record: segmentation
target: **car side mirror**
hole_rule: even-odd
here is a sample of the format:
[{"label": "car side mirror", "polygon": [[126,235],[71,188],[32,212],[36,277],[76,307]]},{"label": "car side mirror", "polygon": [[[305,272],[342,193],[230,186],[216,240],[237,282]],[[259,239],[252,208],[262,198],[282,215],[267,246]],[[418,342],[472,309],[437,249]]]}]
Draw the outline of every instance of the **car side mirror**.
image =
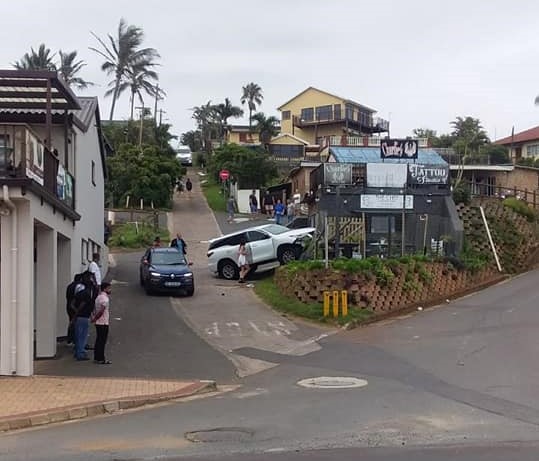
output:
[{"label": "car side mirror", "polygon": [[149,263],[148,259],[144,259],[143,262],[144,265],[149,265]]},{"label": "car side mirror", "polygon": [[193,262],[189,262],[188,265],[189,266],[193,266]]}]

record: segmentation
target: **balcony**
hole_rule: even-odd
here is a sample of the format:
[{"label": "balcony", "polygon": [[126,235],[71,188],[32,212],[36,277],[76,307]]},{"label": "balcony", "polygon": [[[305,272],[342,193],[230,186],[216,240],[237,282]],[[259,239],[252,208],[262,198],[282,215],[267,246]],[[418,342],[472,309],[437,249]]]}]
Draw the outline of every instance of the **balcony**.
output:
[{"label": "balcony", "polygon": [[[343,146],[356,147],[379,147],[382,139],[382,137],[363,136],[348,136],[344,135],[342,136],[326,136],[317,138],[316,143],[322,148],[333,146],[338,146],[345,147]],[[418,138],[418,144],[420,148],[424,148],[428,147],[428,138]]]},{"label": "balcony", "polygon": [[75,178],[64,166],[55,154],[49,151],[28,126],[24,125],[0,125],[0,184],[17,185],[30,188],[44,199],[76,219],[78,215],[74,213],[75,203],[74,197],[75,185]]},{"label": "balcony", "polygon": [[317,127],[315,126],[336,124],[343,125],[351,129],[364,133],[380,133],[389,131],[389,121],[383,119],[378,117],[373,117],[369,114],[355,112],[351,112],[345,116],[338,113],[332,113],[325,116],[302,117],[296,114],[292,117],[294,126],[300,128]]}]

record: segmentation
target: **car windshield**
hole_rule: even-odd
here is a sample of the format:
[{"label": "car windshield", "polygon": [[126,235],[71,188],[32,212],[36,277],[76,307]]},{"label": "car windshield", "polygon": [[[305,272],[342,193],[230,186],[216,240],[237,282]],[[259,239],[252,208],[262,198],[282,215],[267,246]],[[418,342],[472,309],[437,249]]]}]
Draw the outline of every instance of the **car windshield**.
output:
[{"label": "car windshield", "polygon": [[185,258],[178,252],[169,251],[171,252],[154,252],[152,256],[152,264],[157,265],[177,265],[186,264]]},{"label": "car windshield", "polygon": [[265,226],[263,229],[268,232],[274,235],[277,235],[290,231],[287,227],[276,224],[272,224]]}]

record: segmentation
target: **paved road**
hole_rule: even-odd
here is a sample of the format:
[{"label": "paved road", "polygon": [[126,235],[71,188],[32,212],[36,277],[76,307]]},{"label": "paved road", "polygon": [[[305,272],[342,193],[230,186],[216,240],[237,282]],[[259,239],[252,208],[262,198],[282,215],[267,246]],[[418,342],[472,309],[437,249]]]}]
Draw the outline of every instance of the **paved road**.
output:
[{"label": "paved road", "polygon": [[[227,460],[244,453],[259,461],[283,452],[280,459],[300,459],[306,450],[316,450],[311,459],[327,459],[341,454],[345,460],[362,453],[362,459],[459,459],[463,460],[530,459],[537,455],[539,418],[537,371],[533,357],[537,347],[536,332],[539,316],[536,291],[537,271],[481,293],[433,310],[321,339],[322,349],[300,357],[253,348],[238,350],[243,355],[280,364],[275,367],[242,380],[243,387],[208,399],[185,402],[67,426],[50,427],[40,431],[9,435],[0,438],[1,454],[12,460],[153,459],[158,456],[183,460],[196,455],[206,459]],[[367,387],[337,390],[303,388],[296,384],[299,379],[314,376],[354,376],[368,380]],[[194,437],[208,442],[193,443],[192,431],[200,431]]]},{"label": "paved road", "polygon": [[174,308],[169,296],[147,296],[139,285],[138,274],[138,264],[143,252],[114,255],[118,266],[110,270],[108,277],[113,282],[113,293],[111,299],[111,324],[106,356],[114,363],[110,366],[101,366],[88,362],[75,362],[71,356],[71,348],[64,344],[59,345],[58,358],[53,360],[36,361],[36,374],[79,376],[102,376],[141,377],[187,379],[214,379],[221,383],[235,381],[235,369],[231,362],[204,341],[189,328]]}]

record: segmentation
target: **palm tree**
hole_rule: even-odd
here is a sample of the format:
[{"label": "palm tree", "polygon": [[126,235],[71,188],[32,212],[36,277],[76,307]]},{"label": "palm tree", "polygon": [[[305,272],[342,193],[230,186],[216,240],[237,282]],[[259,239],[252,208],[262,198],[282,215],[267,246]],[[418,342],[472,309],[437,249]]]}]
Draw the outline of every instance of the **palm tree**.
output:
[{"label": "palm tree", "polygon": [[215,130],[219,123],[219,117],[216,111],[215,106],[211,104],[211,100],[200,106],[192,107],[193,114],[192,117],[197,123],[197,125],[200,130],[204,146],[208,153],[211,149],[211,135]]},{"label": "palm tree", "polygon": [[260,142],[266,146],[270,143],[272,138],[276,136],[279,132],[279,119],[274,116],[270,116],[266,117],[264,113],[260,112],[255,114],[252,118],[256,121],[255,131],[259,133]]},{"label": "palm tree", "polygon": [[243,104],[247,103],[249,111],[249,126],[251,131],[252,121],[252,114],[256,109],[257,105],[260,106],[262,102],[263,98],[261,86],[252,82],[241,88],[243,92],[241,99],[241,103]]},{"label": "palm tree", "polygon": [[59,51],[60,61],[60,65],[58,69],[58,73],[69,87],[75,87],[79,89],[85,89],[94,84],[83,79],[83,78],[76,76],[86,64],[83,60],[76,61],[77,51],[67,52]]},{"label": "palm tree", "polygon": [[51,54],[51,50],[42,43],[39,47],[37,53],[32,47],[30,53],[25,53],[20,61],[16,61],[13,65],[17,70],[43,70],[56,71],[56,65],[54,62],[55,54]]},{"label": "palm tree", "polygon": [[220,135],[222,140],[227,129],[227,124],[228,118],[232,117],[237,118],[243,116],[244,112],[241,108],[232,104],[229,98],[225,98],[225,102],[220,104],[216,105],[214,109],[219,119],[220,129]]},{"label": "palm tree", "polygon": [[128,25],[123,18],[120,21],[116,38],[109,34],[107,35],[110,44],[108,45],[94,33],[92,33],[103,49],[89,48],[104,58],[105,62],[102,64],[101,69],[110,75],[114,75],[114,79],[109,84],[112,88],[111,94],[113,99],[111,107],[110,120],[113,120],[115,105],[120,93],[120,87],[123,82],[130,80],[130,71],[137,69],[139,73],[144,69],[149,70],[157,64],[153,61],[161,56],[157,52],[154,48],[145,48],[139,49],[143,42],[144,34],[142,28],[132,25]]}]

